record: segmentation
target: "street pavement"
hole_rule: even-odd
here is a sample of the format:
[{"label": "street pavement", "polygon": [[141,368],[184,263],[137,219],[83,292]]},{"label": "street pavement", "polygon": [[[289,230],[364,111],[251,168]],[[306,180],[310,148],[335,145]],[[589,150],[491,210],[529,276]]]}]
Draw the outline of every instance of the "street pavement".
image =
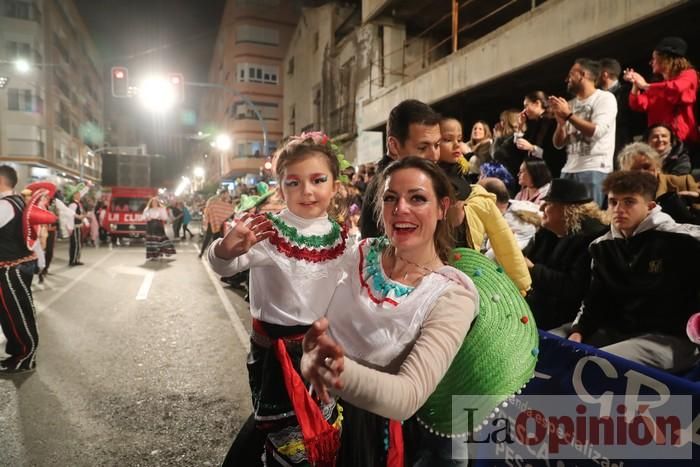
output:
[{"label": "street pavement", "polygon": [[[198,259],[195,242],[177,243],[177,255],[166,260],[146,262],[143,242],[121,247],[83,248],[83,266],[67,267],[67,242],[61,241],[45,285],[33,285],[40,337],[36,372],[0,377],[0,466],[220,466],[232,439],[251,411],[245,364],[250,321],[246,304],[239,295],[223,285],[203,261]],[[0,333],[0,356],[5,347]]]}]

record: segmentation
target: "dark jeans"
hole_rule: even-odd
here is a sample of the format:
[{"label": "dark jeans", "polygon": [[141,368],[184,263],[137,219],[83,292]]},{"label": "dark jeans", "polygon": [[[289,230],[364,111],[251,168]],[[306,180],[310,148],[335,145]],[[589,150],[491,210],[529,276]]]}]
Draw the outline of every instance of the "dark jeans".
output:
[{"label": "dark jeans", "polygon": [[213,233],[210,224],[207,227],[206,233],[203,240],[201,250],[199,256],[202,257],[204,253],[211,243],[222,236],[221,232]]},{"label": "dark jeans", "polygon": [[179,234],[182,224],[182,219],[177,219],[173,221],[172,225],[174,234],[174,238],[178,238],[180,236]]}]

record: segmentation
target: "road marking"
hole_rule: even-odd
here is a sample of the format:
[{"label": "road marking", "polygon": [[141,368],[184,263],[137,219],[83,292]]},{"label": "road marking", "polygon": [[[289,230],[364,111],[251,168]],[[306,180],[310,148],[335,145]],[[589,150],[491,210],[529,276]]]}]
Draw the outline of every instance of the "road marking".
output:
[{"label": "road marking", "polygon": [[68,284],[56,290],[51,290],[52,294],[51,298],[47,301],[42,303],[42,309],[48,309],[51,305],[53,303],[80,281],[113,255],[116,252],[112,251],[101,259],[86,269]]},{"label": "road marking", "polygon": [[143,280],[135,298],[137,300],[146,300],[155,275],[155,271],[147,271],[139,267],[134,267],[124,266],[120,264],[109,268],[109,273],[112,278],[117,274],[122,274],[139,276],[143,276]]},{"label": "road marking", "polygon": [[146,274],[136,296],[136,300],[146,300],[155,275],[156,274],[152,271]]},{"label": "road marking", "polygon": [[[211,268],[205,256],[204,255],[201,259],[202,264],[206,271],[208,276],[214,287],[232,323],[235,332],[241,344],[246,351],[249,351],[250,337],[243,324],[230,301],[229,300],[217,276]],[[199,252],[196,246],[192,247]]]}]

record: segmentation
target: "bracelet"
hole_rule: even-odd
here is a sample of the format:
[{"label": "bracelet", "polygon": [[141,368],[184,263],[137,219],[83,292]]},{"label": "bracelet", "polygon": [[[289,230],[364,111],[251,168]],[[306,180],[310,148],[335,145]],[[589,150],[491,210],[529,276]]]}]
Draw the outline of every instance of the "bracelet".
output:
[{"label": "bracelet", "polygon": [[565,121],[569,121],[574,114],[573,112],[570,112],[565,119]]}]

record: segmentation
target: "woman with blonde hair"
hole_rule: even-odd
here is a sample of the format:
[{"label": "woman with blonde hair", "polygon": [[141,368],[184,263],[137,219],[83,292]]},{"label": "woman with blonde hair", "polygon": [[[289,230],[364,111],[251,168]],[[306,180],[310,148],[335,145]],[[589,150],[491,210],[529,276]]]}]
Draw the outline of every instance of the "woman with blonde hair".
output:
[{"label": "woman with blonde hair", "polygon": [[469,162],[470,166],[469,171],[471,181],[475,183],[479,176],[481,164],[492,160],[493,145],[492,132],[487,122],[480,120],[473,124],[470,137],[465,146],[465,157]]},{"label": "woman with blonde hair", "polygon": [[618,159],[621,170],[642,171],[647,172],[655,176],[658,182],[656,196],[656,201],[664,211],[680,223],[691,223],[696,224],[700,223],[700,186],[691,175],[673,175],[662,172],[662,160],[658,153],[650,146],[644,143],[639,142],[627,145],[619,152]]},{"label": "woman with blonde hair", "polygon": [[532,289],[526,298],[536,319],[538,326],[542,329],[550,329],[572,321],[579,309],[581,301],[587,291],[590,280],[590,268],[591,258],[587,248],[590,242],[608,230],[606,217],[589,195],[585,186],[577,181],[566,179],[553,179],[548,195],[544,197],[542,227],[535,236],[533,245],[525,251],[527,264],[532,278]]},{"label": "woman with blonde hair", "polygon": [[[494,129],[495,137],[493,148],[493,158],[507,168],[514,179],[517,178],[519,169],[521,164],[528,154],[526,151],[520,149],[517,145],[518,140],[524,136],[524,132],[526,128],[526,122],[521,117],[521,111],[514,109],[511,109],[501,112],[499,121]],[[516,186],[508,186],[512,191]]]},{"label": "woman with blonde hair", "polygon": [[146,256],[147,260],[155,260],[164,256],[168,257],[177,253],[170,239],[166,235],[164,227],[165,223],[169,220],[168,212],[163,202],[157,197],[152,197],[149,201],[144,211],[143,215],[147,223],[146,228]]}]

